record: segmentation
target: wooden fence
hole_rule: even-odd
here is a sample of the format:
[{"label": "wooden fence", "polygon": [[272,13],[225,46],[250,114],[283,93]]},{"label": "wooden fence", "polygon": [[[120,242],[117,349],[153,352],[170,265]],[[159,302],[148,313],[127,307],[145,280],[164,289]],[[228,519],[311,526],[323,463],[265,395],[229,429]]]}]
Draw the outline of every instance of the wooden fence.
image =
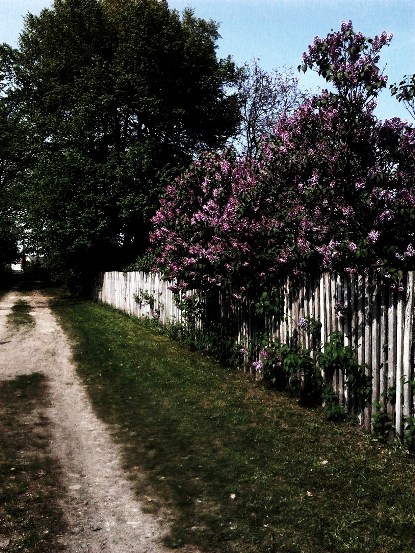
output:
[{"label": "wooden fence", "polygon": [[[344,344],[352,347],[356,352],[359,363],[367,366],[366,372],[372,381],[372,401],[359,414],[361,424],[370,431],[379,404],[386,410],[393,423],[396,434],[401,437],[409,419],[415,415],[414,372],[414,272],[408,272],[403,278],[403,291],[397,291],[370,276],[355,276],[323,273],[319,278],[311,278],[299,285],[287,279],[279,286],[279,296],[282,300],[280,316],[258,316],[250,309],[249,302],[237,302],[230,292],[221,292],[217,298],[218,305],[209,308],[216,316],[210,320],[210,324],[220,321],[232,329],[235,343],[244,346],[254,339],[259,330],[266,332],[270,339],[290,344],[297,342],[312,350],[311,336],[302,329],[303,320],[314,319],[321,322],[321,344],[325,343],[334,331],[341,331],[344,336]],[[170,285],[157,274],[108,272],[102,275],[97,287],[96,296],[98,300],[138,317],[157,317],[163,324],[184,321],[183,315],[175,304]],[[333,385],[341,404],[347,405],[348,392],[343,373],[334,375]]]}]

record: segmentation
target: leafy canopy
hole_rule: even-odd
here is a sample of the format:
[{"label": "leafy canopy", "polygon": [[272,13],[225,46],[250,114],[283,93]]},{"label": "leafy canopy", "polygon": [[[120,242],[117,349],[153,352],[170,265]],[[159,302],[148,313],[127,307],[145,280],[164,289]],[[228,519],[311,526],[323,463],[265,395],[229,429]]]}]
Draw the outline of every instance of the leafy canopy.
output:
[{"label": "leafy canopy", "polygon": [[52,8],[43,10],[39,16],[27,15],[18,49],[7,52],[7,60],[12,69],[7,96],[14,102],[20,121],[25,123],[31,146],[31,164],[19,181],[26,228],[30,230],[32,244],[56,271],[86,273],[99,269],[120,268],[137,257],[147,244],[149,222],[164,184],[186,167],[191,159],[203,149],[220,147],[237,127],[239,115],[236,97],[225,91],[237,76],[231,59],[217,60],[215,44],[219,36],[216,23],[196,18],[190,9],[181,15],[169,9],[167,1],[149,0],[55,0]]}]

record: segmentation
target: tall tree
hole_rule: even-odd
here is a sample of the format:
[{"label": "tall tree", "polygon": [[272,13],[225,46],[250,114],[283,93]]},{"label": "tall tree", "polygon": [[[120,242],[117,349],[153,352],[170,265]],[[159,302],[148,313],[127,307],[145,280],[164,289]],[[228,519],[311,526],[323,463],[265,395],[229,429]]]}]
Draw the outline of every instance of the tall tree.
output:
[{"label": "tall tree", "polygon": [[18,236],[17,221],[18,209],[15,196],[12,188],[12,184],[17,174],[22,158],[22,151],[24,147],[24,136],[16,118],[14,109],[7,97],[10,68],[7,62],[9,49],[4,44],[0,49],[0,58],[1,62],[0,69],[0,272],[17,258],[17,240]]},{"label": "tall tree", "polygon": [[7,110],[5,106],[3,98],[0,98],[0,273],[2,272],[6,264],[10,263],[17,257],[16,240],[16,230],[14,222],[13,211],[10,205],[8,184],[9,186],[9,175],[12,153],[10,150],[10,143],[11,131],[9,124]]},{"label": "tall tree", "polygon": [[197,153],[204,149],[220,147],[237,128],[239,115],[236,95],[226,95],[227,88],[236,78],[235,68],[230,59],[217,60],[215,46],[218,36],[217,24],[196,18],[189,9],[181,15],[169,9],[166,0],[55,0],[53,7],[42,11],[40,16],[27,16],[18,48],[13,55],[15,85],[11,95],[18,106],[21,119],[27,122],[32,143],[33,164],[26,174],[24,193],[26,198],[27,220],[33,239],[51,265],[64,271],[84,272],[95,269],[118,268],[136,258],[146,245],[149,221],[165,182],[181,171]]}]

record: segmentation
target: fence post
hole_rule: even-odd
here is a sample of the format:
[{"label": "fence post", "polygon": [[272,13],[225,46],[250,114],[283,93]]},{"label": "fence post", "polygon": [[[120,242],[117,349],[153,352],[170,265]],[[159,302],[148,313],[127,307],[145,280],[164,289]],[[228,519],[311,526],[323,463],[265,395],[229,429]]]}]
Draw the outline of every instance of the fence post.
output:
[{"label": "fence post", "polygon": [[414,271],[409,271],[408,276],[406,290],[406,301],[404,319],[403,342],[403,424],[405,424],[407,418],[411,416],[412,412],[411,397],[412,385],[411,387],[412,373],[411,369],[412,365],[411,359],[412,353],[413,327],[414,301]]},{"label": "fence post", "polygon": [[395,427],[397,435],[401,437],[403,432],[402,417],[402,392],[403,362],[403,333],[404,315],[403,294],[399,292],[397,302],[397,319],[396,342],[396,392],[395,421]]},{"label": "fence post", "polygon": [[371,297],[371,362],[369,368],[369,373],[372,378],[372,389],[371,408],[369,409],[370,415],[370,420],[371,428],[373,428],[373,417],[376,412],[376,404],[380,398],[379,392],[380,390],[380,364],[379,359],[380,361],[379,318],[379,293],[377,280],[376,278],[372,284],[373,287]]}]

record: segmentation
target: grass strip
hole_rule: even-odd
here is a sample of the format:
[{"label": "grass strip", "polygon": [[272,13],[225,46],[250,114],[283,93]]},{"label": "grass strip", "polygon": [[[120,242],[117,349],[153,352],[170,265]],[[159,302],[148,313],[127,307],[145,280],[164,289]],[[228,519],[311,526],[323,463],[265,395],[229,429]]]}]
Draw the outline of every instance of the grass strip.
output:
[{"label": "grass strip", "polygon": [[134,481],[138,494],[147,501],[149,509],[163,508],[172,518],[172,528],[167,543],[174,547],[192,543],[205,551],[249,553],[279,553],[406,552],[415,550],[415,466],[413,461],[398,450],[387,449],[355,427],[326,422],[320,410],[304,410],[292,398],[267,390],[238,373],[224,368],[195,352],[191,352],[162,335],[147,329],[138,321],[103,305],[78,302],[61,302],[54,307],[76,339],[75,359],[99,415],[113,426],[117,438],[123,445],[125,465]]},{"label": "grass strip", "polygon": [[47,400],[47,388],[45,377],[40,374],[33,374],[0,383],[0,549],[12,553],[55,553],[64,550],[57,539],[64,529],[62,513],[58,505],[58,498],[62,492],[59,482],[59,467],[48,452],[50,438],[49,423],[42,413],[42,408]]}]

